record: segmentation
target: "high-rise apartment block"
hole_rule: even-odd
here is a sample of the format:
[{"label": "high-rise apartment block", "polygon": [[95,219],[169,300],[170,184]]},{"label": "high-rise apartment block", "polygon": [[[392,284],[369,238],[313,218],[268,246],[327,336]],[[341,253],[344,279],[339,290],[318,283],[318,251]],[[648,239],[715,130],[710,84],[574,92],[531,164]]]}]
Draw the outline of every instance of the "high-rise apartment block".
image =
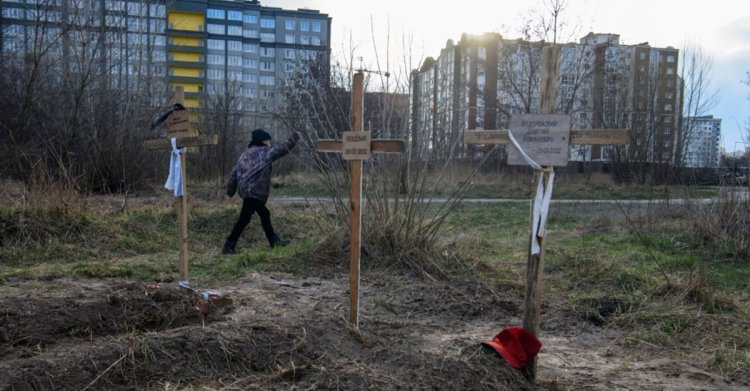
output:
[{"label": "high-rise apartment block", "polygon": [[184,86],[186,107],[200,107],[205,98],[217,94],[233,94],[240,109],[249,113],[276,109],[283,100],[280,89],[287,75],[304,69],[305,60],[320,59],[327,62],[330,51],[330,34],[331,18],[315,10],[302,9],[292,10],[263,6],[257,1],[199,0],[140,0],[0,0],[0,47],[4,61],[15,59],[21,61],[30,53],[43,49],[60,59],[61,72],[79,72],[85,58],[98,65],[97,71],[106,74],[115,88],[127,88],[137,81],[143,81],[156,92],[163,91],[169,86]]},{"label": "high-rise apartment block", "polygon": [[[677,74],[678,50],[673,48],[653,48],[646,43],[635,45],[620,45],[618,35],[590,33],[577,43],[560,44],[559,71],[556,112],[571,114],[573,127],[578,129],[631,128],[632,141],[628,151],[630,161],[673,163],[680,103],[681,82]],[[437,58],[427,58],[420,69],[412,72],[412,110],[411,127],[412,137],[439,152],[455,142],[461,143],[464,129],[488,129],[507,128],[511,114],[538,112],[540,101],[540,81],[542,61],[542,48],[550,43],[506,39],[494,32],[481,35],[464,34],[457,44],[450,40]],[[584,146],[570,149],[571,160],[604,161],[610,160],[610,147]]]},{"label": "high-rise apartment block", "polygon": [[715,118],[711,115],[706,116],[694,117],[685,117],[682,132],[685,138],[682,165],[685,167],[700,168],[715,168],[719,167],[720,159],[721,119]]}]

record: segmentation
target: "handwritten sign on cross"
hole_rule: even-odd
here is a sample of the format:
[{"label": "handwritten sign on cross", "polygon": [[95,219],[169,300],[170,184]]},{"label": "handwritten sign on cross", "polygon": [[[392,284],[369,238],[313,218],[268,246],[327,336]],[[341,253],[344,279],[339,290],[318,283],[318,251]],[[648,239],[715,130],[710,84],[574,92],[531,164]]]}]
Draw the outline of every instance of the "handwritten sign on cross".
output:
[{"label": "handwritten sign on cross", "polygon": [[[190,131],[189,114],[188,110],[177,110],[172,112],[166,121],[167,127],[167,139],[156,139],[144,141],[144,148],[149,150],[166,149],[173,149],[171,139],[175,137],[175,147],[181,149],[180,157],[181,177],[181,195],[177,197],[177,203],[179,222],[180,252],[180,285],[189,285],[189,262],[187,220],[188,202],[186,188],[187,177],[186,170],[186,156],[183,148],[216,145],[218,141],[218,135],[189,136],[188,132]],[[184,105],[184,88],[177,85],[171,99],[171,105],[177,104]]]},{"label": "handwritten sign on cross", "polygon": [[[466,144],[511,144],[508,154],[508,164],[528,164],[535,168],[535,182],[537,186],[532,197],[532,220],[530,224],[530,242],[527,265],[527,275],[523,319],[523,327],[538,337],[540,330],[541,296],[543,285],[543,277],[545,246],[545,230],[548,206],[550,202],[554,177],[553,166],[565,166],[568,162],[568,144],[577,145],[626,145],[630,142],[629,129],[600,129],[570,130],[570,116],[553,114],[557,90],[559,46],[548,46],[543,49],[541,114],[511,115],[510,129],[482,130],[466,130],[464,140]],[[530,378],[534,381],[536,374],[536,358],[527,368]]]},{"label": "handwritten sign on cross", "polygon": [[353,132],[343,132],[342,140],[330,140],[322,139],[318,141],[316,151],[321,152],[335,152],[342,153],[345,160],[349,160],[351,169],[350,224],[350,276],[349,280],[350,290],[350,322],[354,327],[358,327],[359,310],[360,260],[361,236],[362,166],[362,161],[369,159],[371,153],[402,153],[405,149],[405,144],[403,140],[386,139],[371,139],[370,132],[363,131],[364,73],[360,71],[353,76],[352,98],[353,106]]}]

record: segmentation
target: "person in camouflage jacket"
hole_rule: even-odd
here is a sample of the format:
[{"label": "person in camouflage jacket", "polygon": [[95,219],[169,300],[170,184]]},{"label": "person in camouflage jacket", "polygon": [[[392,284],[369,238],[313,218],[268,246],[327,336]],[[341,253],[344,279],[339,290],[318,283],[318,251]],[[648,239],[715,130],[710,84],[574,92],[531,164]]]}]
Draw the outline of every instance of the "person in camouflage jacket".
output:
[{"label": "person in camouflage jacket", "polygon": [[270,212],[266,207],[266,203],[269,197],[271,184],[272,163],[287,154],[296,144],[300,137],[296,131],[287,141],[275,146],[271,146],[271,135],[262,129],[257,129],[252,132],[252,139],[247,149],[241,156],[229,177],[227,185],[227,194],[230,198],[237,192],[243,200],[243,205],[238,219],[222,248],[222,254],[230,254],[235,253],[238,240],[254,213],[258,213],[265,234],[271,247],[282,246],[290,243],[280,238],[271,225]]}]

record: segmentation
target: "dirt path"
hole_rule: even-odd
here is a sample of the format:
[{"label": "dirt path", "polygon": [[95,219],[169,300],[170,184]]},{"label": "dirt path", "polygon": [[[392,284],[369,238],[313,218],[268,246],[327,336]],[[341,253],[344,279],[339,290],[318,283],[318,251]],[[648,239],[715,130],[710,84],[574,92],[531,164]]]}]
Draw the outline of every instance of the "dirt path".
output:
[{"label": "dirt path", "polygon": [[[422,282],[403,277],[366,274],[362,282],[360,330],[348,328],[348,277],[340,273],[327,278],[255,273],[225,286],[205,287],[219,291],[236,302],[227,312],[215,308],[204,321],[192,305],[195,298],[168,285],[151,291],[143,284],[124,281],[11,281],[0,289],[0,389],[165,389],[186,387],[232,390],[253,389],[532,389],[522,376],[493,354],[485,354],[478,345],[504,327],[520,323],[520,294],[500,294],[474,282]],[[657,356],[646,362],[631,361],[614,342],[616,335],[562,313],[543,313],[543,347],[539,357],[539,389],[558,390],[747,390],[750,384],[707,373],[690,364]]]}]

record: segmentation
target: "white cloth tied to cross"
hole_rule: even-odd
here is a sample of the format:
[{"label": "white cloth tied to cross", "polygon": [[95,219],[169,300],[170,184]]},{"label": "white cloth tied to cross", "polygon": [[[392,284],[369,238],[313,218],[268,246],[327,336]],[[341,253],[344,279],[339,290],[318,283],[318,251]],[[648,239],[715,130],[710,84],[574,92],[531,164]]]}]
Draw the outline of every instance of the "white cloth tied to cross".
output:
[{"label": "white cloth tied to cross", "polygon": [[[533,160],[522,148],[510,130],[508,132],[510,140],[517,149],[525,161],[533,168],[539,172],[539,178],[533,202],[532,217],[531,240],[531,253],[535,255],[541,253],[541,247],[538,240],[544,236],[553,187],[554,177],[554,171],[552,168],[546,169]],[[545,173],[548,174],[545,182]]]},{"label": "white cloth tied to cross", "polygon": [[168,177],[164,187],[169,190],[173,190],[175,197],[183,196],[183,191],[182,164],[180,154],[184,153],[184,149],[177,149],[176,138],[171,138],[172,150],[170,160],[170,167]]}]

